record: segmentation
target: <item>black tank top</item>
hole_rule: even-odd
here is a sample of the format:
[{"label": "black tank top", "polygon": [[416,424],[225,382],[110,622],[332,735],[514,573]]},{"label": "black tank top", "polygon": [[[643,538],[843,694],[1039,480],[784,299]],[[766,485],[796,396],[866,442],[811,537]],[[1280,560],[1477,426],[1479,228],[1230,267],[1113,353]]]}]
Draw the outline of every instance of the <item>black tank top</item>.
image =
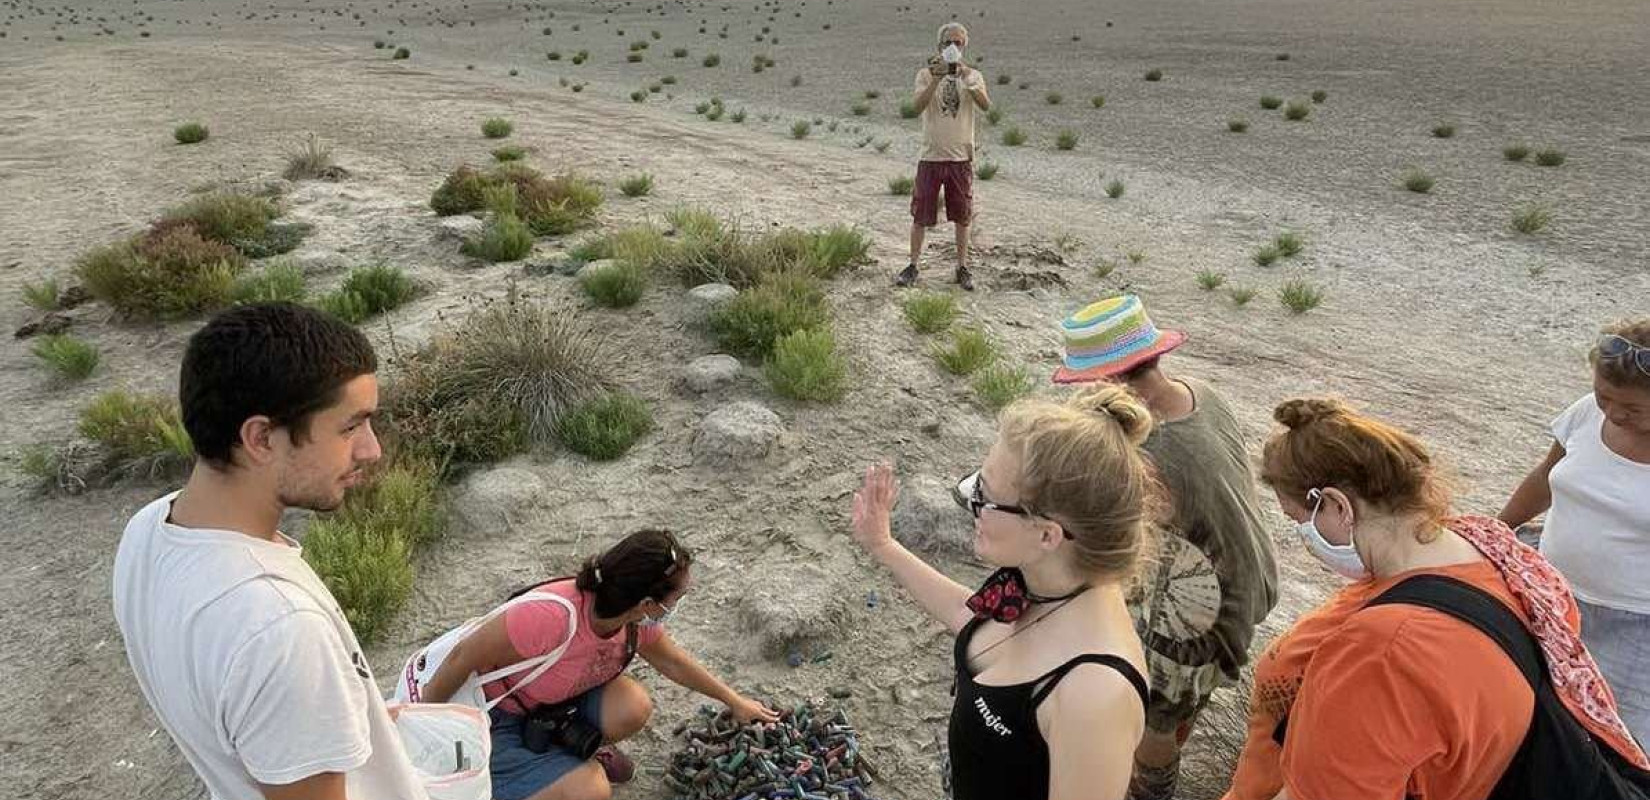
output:
[{"label": "black tank top", "polygon": [[1077,666],[1089,663],[1100,664],[1116,670],[1132,684],[1145,706],[1148,691],[1146,681],[1134,666],[1119,656],[1108,654],[1081,654],[1033,681],[1006,686],[978,685],[967,662],[967,647],[983,621],[977,619],[969,622],[958,636],[955,647],[956,677],[953,706],[948,732],[953,800],[1046,800],[1049,789],[1049,750],[1036,721],[1036,709],[1064,676]]}]

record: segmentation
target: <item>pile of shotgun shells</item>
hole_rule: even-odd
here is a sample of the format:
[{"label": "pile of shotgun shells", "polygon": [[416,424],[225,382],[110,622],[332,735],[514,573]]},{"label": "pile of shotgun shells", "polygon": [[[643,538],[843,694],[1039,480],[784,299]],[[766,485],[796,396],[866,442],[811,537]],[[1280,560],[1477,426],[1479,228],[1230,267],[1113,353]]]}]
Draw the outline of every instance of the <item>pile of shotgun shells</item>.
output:
[{"label": "pile of shotgun shells", "polygon": [[664,779],[679,800],[876,800],[868,791],[876,772],[860,753],[856,732],[840,709],[831,709],[816,701],[802,704],[781,713],[780,722],[739,725],[726,713],[704,705],[696,718],[678,725],[674,733],[685,742],[675,754]]}]

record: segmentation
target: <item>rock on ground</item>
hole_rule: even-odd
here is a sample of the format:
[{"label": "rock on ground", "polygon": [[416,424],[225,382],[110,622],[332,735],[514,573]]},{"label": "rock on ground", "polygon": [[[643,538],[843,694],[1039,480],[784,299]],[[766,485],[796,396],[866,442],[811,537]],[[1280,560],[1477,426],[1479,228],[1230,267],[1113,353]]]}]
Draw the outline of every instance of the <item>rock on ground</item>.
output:
[{"label": "rock on ground", "polygon": [[973,519],[967,511],[954,501],[954,483],[929,476],[921,476],[905,482],[891,517],[892,528],[896,539],[908,547],[925,552],[967,557],[973,554]]},{"label": "rock on ground", "polygon": [[616,259],[599,259],[586,263],[576,271],[576,276],[581,278],[588,274],[607,269],[617,265]]},{"label": "rock on ground", "polygon": [[480,233],[485,226],[485,222],[477,217],[466,215],[458,215],[440,218],[437,223],[438,234],[439,238],[464,240]]},{"label": "rock on ground", "polygon": [[683,373],[684,384],[693,392],[703,394],[734,383],[741,373],[741,364],[735,357],[724,354],[714,354],[697,358],[686,366]]},{"label": "rock on ground", "polygon": [[782,422],[774,412],[756,402],[740,401],[719,408],[705,418],[693,443],[693,454],[697,462],[715,465],[735,465],[767,456],[774,443],[783,431]]},{"label": "rock on ground", "polygon": [[818,655],[832,642],[844,637],[847,618],[847,593],[829,573],[817,564],[779,562],[755,573],[740,596],[740,613],[759,642],[763,655],[774,658],[784,658],[790,651],[800,649],[808,659]]},{"label": "rock on ground", "polygon": [[492,533],[504,531],[532,519],[538,512],[537,503],[547,490],[545,483],[536,473],[522,467],[505,465],[475,472],[468,476],[452,496],[452,508],[463,524],[473,530]]},{"label": "rock on ground", "polygon": [[721,283],[709,283],[695,287],[688,292],[688,297],[692,306],[704,311],[708,311],[736,296],[739,292],[730,285]]}]

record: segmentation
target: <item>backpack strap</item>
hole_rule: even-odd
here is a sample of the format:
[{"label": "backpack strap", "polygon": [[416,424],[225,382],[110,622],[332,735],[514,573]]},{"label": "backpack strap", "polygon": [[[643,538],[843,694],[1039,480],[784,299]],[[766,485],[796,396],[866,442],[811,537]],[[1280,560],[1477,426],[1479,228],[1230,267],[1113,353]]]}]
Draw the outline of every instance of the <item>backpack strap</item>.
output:
[{"label": "backpack strap", "polygon": [[568,612],[567,636],[561,645],[551,652],[509,665],[478,676],[477,681],[481,686],[530,670],[525,676],[511,685],[497,697],[487,701],[482,711],[489,711],[518,690],[536,680],[561,659],[574,641],[578,626],[578,611],[570,600],[556,593],[533,591],[515,597],[491,611],[477,624],[476,628],[516,605],[531,602],[551,601],[562,605]]},{"label": "backpack strap", "polygon": [[1545,662],[1533,637],[1523,623],[1506,605],[1484,590],[1450,577],[1433,574],[1423,574],[1406,579],[1390,588],[1368,603],[1366,607],[1399,603],[1424,607],[1439,611],[1472,625],[1493,640],[1517,666],[1533,690],[1538,690],[1544,680]]}]

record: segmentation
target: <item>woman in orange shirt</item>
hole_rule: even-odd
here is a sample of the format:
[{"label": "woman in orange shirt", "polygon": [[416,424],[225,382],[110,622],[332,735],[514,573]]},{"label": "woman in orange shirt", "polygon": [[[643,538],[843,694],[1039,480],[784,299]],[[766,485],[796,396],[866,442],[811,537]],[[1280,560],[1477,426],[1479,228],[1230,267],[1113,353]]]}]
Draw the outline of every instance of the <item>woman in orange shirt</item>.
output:
[{"label": "woman in orange shirt", "polygon": [[1562,578],[1532,549],[1518,543],[1507,526],[1487,517],[1451,517],[1449,491],[1425,445],[1407,433],[1355,412],[1336,400],[1310,399],[1285,401],[1273,414],[1284,427],[1264,447],[1262,474],[1311,553],[1351,583],[1276,639],[1257,663],[1248,735],[1226,800],[1400,800],[1485,800],[1511,762],[1530,725],[1535,695],[1515,664],[1487,635],[1443,612],[1408,604],[1364,606],[1404,579],[1423,573],[1445,575],[1489,593],[1513,611],[1540,645],[1558,696],[1585,728],[1637,766],[1648,763],[1618,718],[1609,690],[1579,639],[1577,606]]}]

